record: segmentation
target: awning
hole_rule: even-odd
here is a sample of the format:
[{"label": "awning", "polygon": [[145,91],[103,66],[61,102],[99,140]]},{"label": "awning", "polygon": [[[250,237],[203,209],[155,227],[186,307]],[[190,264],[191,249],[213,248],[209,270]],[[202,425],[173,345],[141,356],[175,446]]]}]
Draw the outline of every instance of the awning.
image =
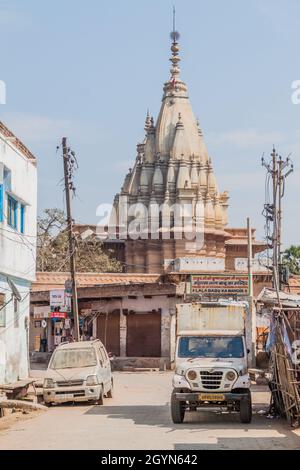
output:
[{"label": "awning", "polygon": [[[278,305],[278,298],[276,290],[265,287],[260,293],[257,297],[257,302],[272,305]],[[282,306],[283,307],[296,307],[294,308],[300,307],[300,295],[290,293],[286,292],[280,291],[279,296]]]}]

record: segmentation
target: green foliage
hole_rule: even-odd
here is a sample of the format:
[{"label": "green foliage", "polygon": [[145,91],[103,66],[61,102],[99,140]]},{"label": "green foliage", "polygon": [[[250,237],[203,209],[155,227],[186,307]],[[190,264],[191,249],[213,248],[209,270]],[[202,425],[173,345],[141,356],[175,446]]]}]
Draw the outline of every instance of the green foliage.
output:
[{"label": "green foliage", "polygon": [[285,250],[283,257],[283,262],[289,269],[292,274],[300,275],[300,246],[291,245],[289,248]]},{"label": "green foliage", "polygon": [[[37,255],[37,271],[69,271],[69,246],[66,216],[62,210],[55,208],[53,209],[45,209],[42,217],[38,217],[38,232]],[[102,242],[94,235],[89,236],[87,239],[83,240],[79,234],[76,237],[76,270],[79,272],[122,272],[122,265],[114,258],[112,250],[104,250]]]}]

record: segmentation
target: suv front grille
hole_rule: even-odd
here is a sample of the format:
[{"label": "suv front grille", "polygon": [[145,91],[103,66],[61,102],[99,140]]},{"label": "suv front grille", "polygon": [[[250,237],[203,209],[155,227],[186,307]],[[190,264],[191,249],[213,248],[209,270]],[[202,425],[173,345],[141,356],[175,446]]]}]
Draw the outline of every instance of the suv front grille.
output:
[{"label": "suv front grille", "polygon": [[74,380],[76,379],[67,381],[57,381],[57,386],[60,387],[69,387],[78,386],[82,386],[84,381],[81,379]]},{"label": "suv front grille", "polygon": [[201,382],[204,389],[211,390],[215,390],[219,388],[220,388],[222,380],[223,375],[223,371],[215,371],[211,372],[207,371],[200,371]]}]

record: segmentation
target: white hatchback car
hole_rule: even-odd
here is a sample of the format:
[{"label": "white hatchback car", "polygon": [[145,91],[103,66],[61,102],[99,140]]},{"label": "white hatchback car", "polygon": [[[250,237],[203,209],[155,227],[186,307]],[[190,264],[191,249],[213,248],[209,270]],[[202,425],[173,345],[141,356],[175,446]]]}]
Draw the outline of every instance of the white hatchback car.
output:
[{"label": "white hatchback car", "polygon": [[48,366],[44,381],[43,390],[43,397],[46,404],[70,402],[90,401],[100,405],[103,404],[103,396],[111,398],[113,393],[113,377],[111,371],[110,359],[105,348],[100,340],[91,341],[64,343],[58,346],[53,353]]}]

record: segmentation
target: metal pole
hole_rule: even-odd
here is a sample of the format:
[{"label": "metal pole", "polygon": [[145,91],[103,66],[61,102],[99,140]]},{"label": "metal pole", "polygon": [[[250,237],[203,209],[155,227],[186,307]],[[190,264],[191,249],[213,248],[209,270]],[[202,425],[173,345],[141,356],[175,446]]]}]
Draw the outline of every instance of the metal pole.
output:
[{"label": "metal pole", "polygon": [[67,221],[67,225],[69,241],[70,270],[72,286],[72,307],[74,318],[74,337],[77,342],[80,338],[79,331],[79,326],[78,303],[77,295],[76,276],[75,251],[75,242],[73,234],[73,221],[71,213],[70,186],[69,169],[68,165],[69,159],[69,155],[67,145],[67,138],[63,137],[62,141],[64,172],[65,187],[66,197]]}]

